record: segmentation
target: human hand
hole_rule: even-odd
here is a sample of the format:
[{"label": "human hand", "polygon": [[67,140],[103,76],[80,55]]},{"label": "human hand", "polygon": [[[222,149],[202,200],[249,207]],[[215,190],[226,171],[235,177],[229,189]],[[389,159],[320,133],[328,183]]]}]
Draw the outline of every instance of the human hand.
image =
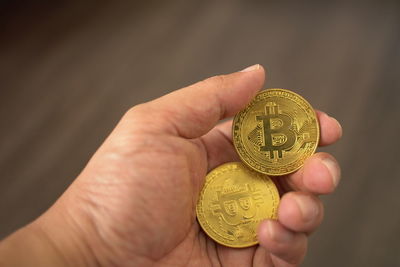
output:
[{"label": "human hand", "polygon": [[[231,142],[231,121],[216,125],[220,120],[232,116],[247,105],[264,83],[264,69],[257,64],[246,71],[210,78],[147,103],[139,105],[128,111],[76,180],[51,209],[28,227],[35,231],[40,230],[65,263],[86,265],[119,266],[288,266],[300,264],[307,250],[307,236],[319,226],[323,217],[323,205],[316,195],[334,192],[340,177],[340,169],[333,157],[325,153],[317,153],[308,159],[300,170],[292,174],[274,179],[283,196],[279,207],[277,221],[267,220],[261,223],[258,230],[260,245],[242,249],[224,247],[217,244],[202,232],[196,220],[195,206],[207,172],[224,163],[239,160]],[[320,145],[329,145],[341,137],[341,125],[324,113],[317,111],[321,132]]]}]

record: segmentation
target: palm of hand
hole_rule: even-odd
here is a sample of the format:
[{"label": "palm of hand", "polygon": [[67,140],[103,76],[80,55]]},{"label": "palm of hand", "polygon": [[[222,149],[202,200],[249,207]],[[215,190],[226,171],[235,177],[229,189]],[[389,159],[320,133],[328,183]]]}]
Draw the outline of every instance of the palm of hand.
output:
[{"label": "palm of hand", "polygon": [[[142,133],[132,130],[130,136],[124,137],[123,146],[113,145],[90,165],[96,165],[97,181],[95,193],[90,194],[91,202],[97,207],[106,207],[100,211],[95,210],[95,219],[102,222],[100,231],[104,234],[102,238],[105,242],[119,245],[112,248],[113,254],[108,256],[117,259],[119,263],[132,261],[133,265],[145,265],[157,263],[161,265],[182,266],[212,265],[218,262],[224,266],[250,266],[255,253],[261,254],[265,251],[260,247],[253,247],[245,249],[233,249],[218,245],[201,231],[196,219],[195,207],[206,173],[211,169],[225,162],[237,160],[233,147],[225,133],[229,131],[230,123],[226,123],[215,128],[205,136],[197,139],[187,139],[171,135],[162,135],[150,132]],[[115,160],[111,169],[108,165],[104,165],[102,161],[109,163],[111,158]],[[142,229],[138,233],[135,229]]]}]

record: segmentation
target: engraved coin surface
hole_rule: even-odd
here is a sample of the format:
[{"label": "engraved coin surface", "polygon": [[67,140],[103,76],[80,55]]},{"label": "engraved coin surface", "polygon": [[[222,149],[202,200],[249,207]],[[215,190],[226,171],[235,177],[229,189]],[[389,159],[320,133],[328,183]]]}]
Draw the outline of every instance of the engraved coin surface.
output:
[{"label": "engraved coin surface", "polygon": [[235,116],[233,124],[233,143],[241,159],[246,165],[255,170],[262,173],[275,176],[288,174],[297,170],[303,165],[305,160],[314,153],[318,145],[319,139],[319,126],[315,111],[307,101],[299,95],[286,89],[270,89],[259,92],[249,105]]},{"label": "engraved coin surface", "polygon": [[273,181],[267,176],[251,170],[242,163],[238,162],[233,162],[221,165],[210,172],[206,177],[205,184],[200,194],[196,209],[197,217],[200,225],[209,237],[218,243],[226,246],[239,248],[251,246],[258,243],[256,232],[259,223],[265,218],[276,219],[279,200],[279,193]]}]

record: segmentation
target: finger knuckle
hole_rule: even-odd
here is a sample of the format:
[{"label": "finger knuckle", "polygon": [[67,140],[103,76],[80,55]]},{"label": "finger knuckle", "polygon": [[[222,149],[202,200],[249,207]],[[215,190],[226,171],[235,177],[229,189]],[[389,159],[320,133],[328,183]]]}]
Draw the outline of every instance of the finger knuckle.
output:
[{"label": "finger knuckle", "polygon": [[138,104],[128,109],[125,113],[123,117],[129,119],[133,119],[142,117],[146,112],[147,109],[146,104]]},{"label": "finger knuckle", "polygon": [[226,84],[226,76],[224,75],[218,75],[211,77],[202,81],[203,84],[210,85],[217,88],[223,88]]}]

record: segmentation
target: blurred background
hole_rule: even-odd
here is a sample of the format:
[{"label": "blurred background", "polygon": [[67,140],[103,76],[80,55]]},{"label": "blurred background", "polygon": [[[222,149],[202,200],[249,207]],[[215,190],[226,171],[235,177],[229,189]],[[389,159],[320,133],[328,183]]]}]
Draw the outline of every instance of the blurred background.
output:
[{"label": "blurred background", "polygon": [[303,266],[400,266],[400,165],[397,151],[400,147],[400,1],[263,1],[259,0],[183,1],[41,1],[0,1],[0,239],[31,221],[46,210],[60,195],[80,172],[96,149],[102,142],[128,108],[213,75],[232,72],[256,63],[262,64],[269,73],[265,87],[288,88],[301,94],[316,108],[323,110],[340,120],[345,131],[342,140],[332,147],[320,149],[336,156],[342,167],[342,181],[336,193],[323,199],[326,205],[325,220],[320,229],[311,237],[309,252]]}]

